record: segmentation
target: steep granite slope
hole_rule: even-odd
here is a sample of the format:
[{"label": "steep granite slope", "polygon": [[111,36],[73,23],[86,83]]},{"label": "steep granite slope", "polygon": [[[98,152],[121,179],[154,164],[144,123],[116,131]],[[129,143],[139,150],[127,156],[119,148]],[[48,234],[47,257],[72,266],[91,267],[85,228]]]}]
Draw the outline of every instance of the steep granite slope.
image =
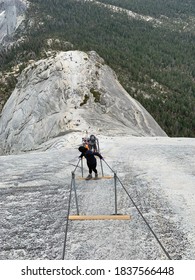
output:
[{"label": "steep granite slope", "polygon": [[53,138],[75,131],[85,131],[92,130],[107,135],[116,134],[138,136],[167,136],[164,132],[150,115],[138,102],[131,98],[119,83],[115,74],[94,51],[87,53],[79,51],[70,51],[68,52],[60,52],[54,57],[34,63],[24,70],[19,79],[17,86],[3,109],[0,121],[0,143],[1,154],[15,153],[37,149],[40,145]]},{"label": "steep granite slope", "polygon": [[[131,215],[131,221],[70,221],[67,227],[68,206],[70,191],[71,173],[75,168],[79,154],[77,148],[83,135],[79,131],[68,135],[71,147],[64,142],[64,147],[58,147],[46,152],[36,152],[19,155],[0,156],[0,216],[0,259],[52,260],[57,259],[62,259],[65,231],[68,230],[65,259],[84,260],[88,259],[95,260],[141,260],[146,259],[165,260],[166,256],[117,180],[118,213]],[[160,137],[130,137],[106,136],[98,135],[100,142],[101,152],[108,164],[113,168],[150,225],[173,260],[193,260],[195,255],[195,190],[194,186],[195,166],[195,160],[192,156],[195,152],[195,139]],[[81,174],[80,166],[75,172],[79,211],[81,215],[108,215],[114,213],[114,179],[93,181],[80,180]],[[76,214],[75,199],[74,192],[72,192],[70,215]],[[113,176],[112,172],[103,161],[104,175]],[[84,160],[84,176],[87,176],[87,167]],[[98,171],[101,176],[101,169],[98,161]]]}]

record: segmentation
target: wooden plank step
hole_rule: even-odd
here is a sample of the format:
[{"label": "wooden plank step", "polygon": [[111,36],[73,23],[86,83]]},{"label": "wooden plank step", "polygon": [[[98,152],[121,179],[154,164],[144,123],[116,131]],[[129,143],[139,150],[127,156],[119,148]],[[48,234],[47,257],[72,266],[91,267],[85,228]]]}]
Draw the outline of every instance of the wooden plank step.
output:
[{"label": "wooden plank step", "polygon": [[[114,177],[112,176],[105,176],[101,177],[95,178],[94,177],[88,180],[88,181],[93,180],[106,179],[111,179]],[[79,177],[75,179],[79,180],[86,180],[86,178],[82,177]]]},{"label": "wooden plank step", "polygon": [[130,216],[128,215],[70,215],[69,218],[69,220],[130,220]]}]

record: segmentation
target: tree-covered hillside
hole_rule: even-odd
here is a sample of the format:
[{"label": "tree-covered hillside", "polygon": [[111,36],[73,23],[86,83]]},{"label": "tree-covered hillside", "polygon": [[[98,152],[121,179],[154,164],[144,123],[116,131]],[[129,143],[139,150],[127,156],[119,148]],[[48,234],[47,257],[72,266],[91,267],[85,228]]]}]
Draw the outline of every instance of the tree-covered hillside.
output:
[{"label": "tree-covered hillside", "polygon": [[194,1],[192,0],[184,0],[186,1],[180,0],[121,0],[123,1],[117,0],[97,0],[100,2],[117,6],[123,8],[131,10],[134,12],[144,15],[148,15],[152,16],[157,17],[159,18],[161,15],[173,18],[187,18],[190,16],[194,16],[195,14],[195,8]]},{"label": "tree-covered hillside", "polygon": [[[195,137],[195,66],[194,62],[195,54],[195,33],[194,26],[190,23],[195,22],[195,2],[188,0],[184,1],[180,0],[108,0],[93,1],[63,0],[29,0],[30,4],[25,25],[25,31],[17,32],[18,39],[23,35],[23,39],[9,51],[1,51],[0,60],[0,71],[4,71],[15,64],[20,63],[20,69],[24,67],[26,61],[46,56],[45,50],[52,49],[62,50],[79,49],[84,51],[95,50],[105,61],[111,67],[115,70],[121,83],[131,96],[137,99],[152,115],[169,136],[176,136]],[[139,15],[151,17],[155,20],[148,20],[129,16],[126,10],[130,10]],[[114,5],[124,9],[117,12],[104,4]],[[52,38],[52,44],[47,42]],[[5,93],[8,88],[4,88]]]}]

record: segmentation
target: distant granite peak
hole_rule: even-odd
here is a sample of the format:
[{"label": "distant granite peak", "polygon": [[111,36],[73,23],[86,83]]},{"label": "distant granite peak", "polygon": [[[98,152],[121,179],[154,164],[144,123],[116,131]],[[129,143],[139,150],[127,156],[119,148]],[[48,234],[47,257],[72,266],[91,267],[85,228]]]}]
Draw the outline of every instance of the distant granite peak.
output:
[{"label": "distant granite peak", "polygon": [[32,63],[22,73],[19,78],[18,83],[14,91],[4,107],[0,121],[0,143],[1,154],[16,153],[33,150],[47,141],[60,135],[64,135],[73,131],[87,131],[93,128],[93,131],[98,131],[105,135],[121,135],[144,136],[166,136],[165,133],[145,109],[125,91],[118,81],[113,70],[105,64],[103,59],[94,51],[87,53],[79,51],[70,51],[66,52],[60,52],[54,57]]}]

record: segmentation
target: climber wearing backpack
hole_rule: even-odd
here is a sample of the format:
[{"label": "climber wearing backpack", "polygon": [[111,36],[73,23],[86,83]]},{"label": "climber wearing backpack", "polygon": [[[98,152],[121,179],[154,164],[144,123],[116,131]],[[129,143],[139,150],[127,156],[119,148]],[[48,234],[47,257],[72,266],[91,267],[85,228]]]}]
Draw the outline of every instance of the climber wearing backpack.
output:
[{"label": "climber wearing backpack", "polygon": [[88,144],[89,150],[94,150],[92,151],[97,152],[97,144],[95,143],[99,140],[94,136],[96,135],[90,135],[89,139],[88,140]]},{"label": "climber wearing backpack", "polygon": [[86,180],[92,179],[92,171],[94,171],[95,175],[95,179],[99,178],[98,177],[98,173],[96,168],[97,164],[97,162],[95,156],[95,155],[99,157],[100,159],[104,159],[103,158],[98,152],[93,152],[82,146],[81,146],[77,149],[81,152],[81,156],[80,154],[79,158],[85,157],[87,161],[87,165],[89,169],[89,174],[86,179],[88,179]]}]

